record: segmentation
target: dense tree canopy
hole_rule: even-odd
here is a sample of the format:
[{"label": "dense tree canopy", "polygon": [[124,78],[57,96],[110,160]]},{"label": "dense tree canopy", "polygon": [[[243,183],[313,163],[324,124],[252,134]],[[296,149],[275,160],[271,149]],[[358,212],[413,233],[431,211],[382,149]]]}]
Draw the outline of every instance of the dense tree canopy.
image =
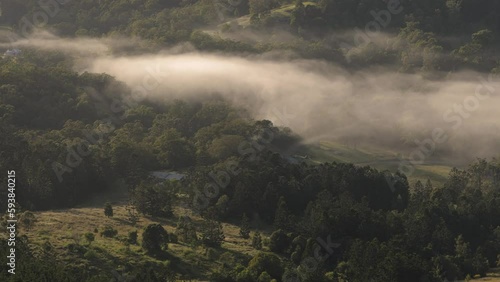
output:
[{"label": "dense tree canopy", "polygon": [[[241,237],[254,256],[243,260],[230,260],[214,271],[211,281],[338,281],[451,281],[485,273],[500,263],[500,164],[498,159],[476,161],[466,168],[452,170],[443,184],[417,182],[412,186],[405,175],[346,163],[290,162],[286,149],[299,146],[301,139],[288,129],[276,126],[268,120],[253,120],[245,110],[235,107],[217,95],[203,100],[162,100],[146,99],[135,105],[125,103],[133,90],[109,75],[73,71],[73,58],[60,53],[26,47],[21,56],[0,58],[0,167],[4,171],[15,167],[18,178],[17,202],[23,210],[37,211],[76,206],[92,195],[104,193],[117,185],[125,185],[130,194],[129,214],[136,224],[135,210],[159,220],[170,220],[176,208],[189,209],[203,217],[199,231],[190,217],[180,217],[175,234],[186,248],[196,247],[200,241],[208,254],[220,255],[226,244],[223,223],[240,223]],[[119,50],[125,53],[153,52],[187,42],[193,48],[207,52],[229,52],[250,56],[259,53],[323,60],[344,66],[349,71],[369,66],[390,66],[399,71],[423,74],[452,72],[464,69],[499,73],[500,2],[495,0],[361,0],[279,1],[264,0],[230,1],[186,0],[180,1],[83,0],[79,1],[48,1],[54,5],[44,27],[62,37],[126,38],[141,37],[136,50]],[[76,273],[81,281],[110,281],[111,275],[91,274],[88,270],[66,268],[56,259],[48,244],[40,251],[23,238],[19,238],[18,253],[23,263],[16,278],[25,281],[73,281]],[[3,0],[1,6],[0,25],[25,37],[32,31],[42,8],[36,0]],[[142,231],[142,246],[149,255],[160,249],[166,251],[172,235],[155,222]],[[124,267],[139,281],[166,281],[171,273],[167,264],[150,268],[149,257],[143,268],[134,271],[128,264]],[[186,177],[180,181],[164,182],[151,177],[152,171],[180,170]],[[239,30],[271,35],[269,40],[236,40]],[[22,222],[27,231],[35,224],[34,213],[25,212]],[[228,36],[205,31],[222,22]],[[7,204],[6,188],[0,191],[0,207],[5,211]],[[179,272],[188,269],[175,258],[169,261]],[[282,41],[271,39],[282,32],[293,39]],[[249,25],[234,31],[232,19]],[[6,240],[1,240],[0,253],[6,258]],[[102,232],[114,238],[117,231],[110,227]],[[272,133],[273,140],[264,143],[263,132]],[[127,240],[135,244],[138,234],[132,232]],[[369,27],[378,27],[382,33],[370,34]],[[89,244],[96,239],[92,233],[85,233]],[[5,266],[0,273],[0,280],[6,281]],[[74,244],[67,249],[85,250]],[[114,215],[110,205],[104,214]],[[121,101],[122,109],[116,110],[116,101]],[[3,172],[0,182],[7,183]]]}]

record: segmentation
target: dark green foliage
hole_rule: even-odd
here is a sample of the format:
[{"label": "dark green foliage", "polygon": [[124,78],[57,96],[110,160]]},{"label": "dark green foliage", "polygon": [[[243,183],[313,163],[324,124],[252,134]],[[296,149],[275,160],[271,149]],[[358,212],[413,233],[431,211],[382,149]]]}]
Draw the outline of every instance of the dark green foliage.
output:
[{"label": "dark green foliage", "polygon": [[225,238],[225,236],[222,229],[222,224],[219,222],[213,219],[207,219],[205,221],[201,231],[201,241],[204,245],[212,247],[220,247]]},{"label": "dark green foliage", "polygon": [[10,255],[10,248],[12,247],[7,245],[7,240],[1,240],[0,245],[0,254],[5,265],[0,272],[0,281],[34,281],[47,282],[56,281],[67,282],[87,280],[88,276],[81,272],[73,274],[66,269],[64,264],[62,264],[56,260],[55,254],[50,248],[46,248],[44,252],[40,254],[29,247],[29,243],[27,238],[23,236],[17,238],[16,243],[16,250],[15,254],[16,258],[16,267],[14,275],[7,272],[7,259],[6,257]]},{"label": "dark green foliage", "polygon": [[252,247],[256,249],[257,250],[261,250],[262,248],[262,239],[260,233],[261,232],[256,231],[253,236],[252,239]]},{"label": "dark green foliage", "polygon": [[243,214],[240,226],[240,230],[239,233],[242,238],[246,239],[250,238],[250,224],[249,219],[246,214]]},{"label": "dark green foliage", "polygon": [[137,244],[138,235],[137,231],[132,231],[128,233],[128,242],[131,244],[135,244],[133,245]]},{"label": "dark green foliage", "polygon": [[106,237],[110,238],[115,237],[118,233],[118,231],[112,227],[110,226],[105,226],[103,231],[100,232],[101,237]]},{"label": "dark green foliage", "polygon": [[265,271],[261,273],[258,278],[258,282],[271,282],[272,278],[266,271]]},{"label": "dark green foliage", "polygon": [[179,218],[176,229],[176,233],[178,240],[189,244],[193,244],[197,242],[198,238],[196,233],[196,229],[190,217],[184,216]]},{"label": "dark green foliage", "polygon": [[291,255],[290,258],[295,264],[299,264],[302,258],[303,249],[302,248],[300,245],[297,245],[295,248],[295,249]]},{"label": "dark green foliage", "polygon": [[260,252],[250,260],[248,264],[248,270],[252,275],[253,277],[258,278],[262,272],[267,272],[272,278],[277,279],[281,279],[284,270],[283,269],[280,258],[276,255],[271,253],[264,252]]},{"label": "dark green foliage", "polygon": [[283,196],[279,198],[278,205],[275,215],[274,220],[274,224],[277,229],[290,230],[291,228],[291,220],[288,209],[287,205]]},{"label": "dark green foliage", "polygon": [[135,225],[139,219],[139,216],[135,206],[130,204],[126,204],[128,205],[125,207],[127,211],[128,220],[130,221],[132,225]]},{"label": "dark green foliage", "polygon": [[[126,106],[119,112],[110,107],[133,91],[107,74],[76,73],[71,59],[62,53],[25,48],[21,57],[0,60],[0,167],[16,168],[18,179],[18,200],[21,206],[31,210],[71,207],[92,195],[110,188],[112,183],[124,183],[132,192],[132,199],[138,211],[151,216],[170,217],[174,207],[180,200],[174,195],[188,193],[195,197],[209,181],[221,182],[210,177],[210,172],[226,172],[231,180],[206,202],[215,215],[207,220],[202,230],[202,242],[208,246],[219,247],[225,238],[219,220],[237,222],[241,215],[258,215],[260,220],[279,229],[271,234],[269,248],[287,261],[271,254],[257,255],[244,267],[214,275],[214,281],[258,281],[281,280],[285,265],[291,274],[301,272],[304,281],[322,281],[325,273],[333,273],[344,281],[451,281],[484,273],[500,263],[500,205],[498,160],[474,162],[469,168],[452,170],[445,186],[417,183],[411,194],[408,179],[400,173],[390,176],[373,168],[341,163],[291,164],[278,153],[293,147],[299,140],[289,129],[276,127],[269,121],[255,121],[243,118],[249,115],[216,97],[201,101],[144,101],[135,106]],[[369,66],[386,65],[404,72],[427,73],[452,72],[466,68],[487,72],[499,72],[498,41],[500,30],[500,2],[495,0],[471,0],[401,1],[402,12],[391,14],[390,22],[381,29],[387,37],[381,42],[375,38],[362,44],[328,36],[375,23],[373,13],[385,12],[392,1],[321,0],[314,4],[297,1],[291,10],[271,11],[282,2],[266,0],[250,0],[223,11],[224,22],[251,12],[250,25],[265,34],[279,34],[279,29],[292,30],[295,37],[289,42],[245,42],[226,38],[198,30],[222,20],[212,1],[102,1],[68,1],[56,15],[50,17],[48,28],[63,36],[139,36],[149,43],[135,45],[132,52],[151,52],[183,42],[190,42],[197,50],[242,53],[257,53],[290,51],[300,58],[334,61],[351,71]],[[56,260],[48,245],[35,253],[21,237],[18,246],[20,264],[15,278],[2,271],[0,281],[111,281],[107,272],[95,276],[81,269],[68,270]],[[23,15],[30,19],[41,10],[38,1],[4,0],[0,23],[21,33]],[[166,249],[171,236],[159,225],[150,225],[144,230],[142,246],[151,254]],[[174,281],[172,269],[145,264],[129,274],[137,281]],[[187,169],[189,174],[184,182],[160,184],[147,179],[151,170]],[[180,220],[176,231],[179,241],[194,244],[198,241],[194,223]],[[68,245],[68,254],[95,260],[100,254],[76,243]],[[262,149],[240,153],[239,144],[251,139]],[[311,257],[318,264],[314,271],[306,272],[300,262]],[[35,218],[25,212],[19,220],[29,232]],[[264,144],[258,133],[267,129],[275,135],[271,144]],[[252,238],[252,247],[262,249],[262,237],[257,231]],[[241,225],[241,237],[248,238],[250,228],[244,216]],[[100,236],[115,237],[118,232],[107,225]],[[135,225],[138,215],[130,207],[128,220]],[[112,206],[108,202],[103,213],[108,217],[114,216]],[[240,173],[231,173],[227,166],[236,161]],[[137,233],[132,231],[126,239],[130,243],[137,243]],[[6,207],[5,189],[0,192],[0,207]],[[75,154],[81,149],[91,151],[84,158]],[[3,241],[0,251],[5,259],[8,248]],[[90,245],[95,236],[88,232],[85,237]],[[341,247],[333,248],[331,242],[341,242]]]},{"label": "dark green foliage", "polygon": [[478,274],[482,277],[485,277],[487,272],[489,269],[489,263],[487,258],[481,254],[480,253],[476,253],[476,254],[472,259],[472,265],[473,273]]},{"label": "dark green foliage", "polygon": [[94,240],[95,240],[95,236],[94,233],[88,232],[89,233],[85,233],[84,236],[86,240],[86,242],[87,240],[89,247]]},{"label": "dark green foliage", "polygon": [[269,248],[272,252],[279,253],[281,254],[286,252],[290,244],[290,239],[286,233],[283,230],[279,229],[278,230],[272,233],[270,237],[269,244]]},{"label": "dark green foliage", "polygon": [[134,189],[132,197],[134,205],[138,211],[144,214],[156,217],[169,217],[173,215],[172,208],[172,203],[174,196],[174,191],[171,190],[168,184],[159,184],[152,181],[144,181]]},{"label": "dark green foliage", "polygon": [[35,216],[32,212],[28,211],[26,211],[21,214],[19,222],[21,223],[22,227],[26,229],[28,232],[34,226],[37,220]]},{"label": "dark green foliage", "polygon": [[169,242],[174,243],[178,243],[178,236],[174,233],[170,233],[169,236]]},{"label": "dark green foliage", "polygon": [[168,249],[168,234],[166,230],[159,224],[149,224],[144,230],[142,236],[142,248],[148,253],[153,255],[158,254]]},{"label": "dark green foliage", "polygon": [[110,202],[106,202],[105,204],[104,211],[104,215],[108,217],[108,218],[113,216],[113,210],[112,206]]}]

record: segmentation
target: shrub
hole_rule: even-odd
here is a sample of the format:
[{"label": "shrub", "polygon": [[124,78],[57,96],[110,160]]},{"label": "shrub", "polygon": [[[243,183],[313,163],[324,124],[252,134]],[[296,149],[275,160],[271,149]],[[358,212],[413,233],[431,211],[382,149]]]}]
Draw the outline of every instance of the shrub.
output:
[{"label": "shrub", "polygon": [[85,251],[84,257],[85,259],[92,260],[96,258],[97,256],[96,252],[93,250],[91,249],[86,252]]},{"label": "shrub", "polygon": [[250,272],[246,269],[237,274],[236,281],[239,282],[253,282],[254,280]]},{"label": "shrub", "polygon": [[245,215],[247,214],[243,214],[240,231],[239,232],[240,236],[245,239],[248,239],[250,234],[250,227],[249,218]]},{"label": "shrub", "polygon": [[286,233],[283,230],[279,229],[271,234],[270,239],[269,245],[269,249],[273,252],[278,253],[284,253],[288,247],[290,242],[290,240]]},{"label": "shrub", "polygon": [[20,220],[19,220],[23,227],[25,227],[29,232],[34,225],[37,220],[35,216],[32,212],[28,211],[25,211],[25,212],[21,214]]},{"label": "shrub", "polygon": [[85,233],[84,236],[86,240],[87,241],[89,246],[91,245],[91,244],[95,239],[95,235],[93,233],[89,232],[87,233]]},{"label": "shrub", "polygon": [[169,235],[169,242],[174,243],[178,243],[178,236],[176,234],[172,233],[170,234]]},{"label": "shrub", "polygon": [[110,226],[106,226],[102,232],[100,233],[101,237],[106,237],[110,238],[115,237],[118,233],[118,231],[114,229],[114,228]]},{"label": "shrub", "polygon": [[266,271],[265,271],[261,273],[258,279],[258,282],[270,282],[272,278]]},{"label": "shrub", "polygon": [[128,233],[128,242],[131,244],[137,244],[137,240],[138,236],[137,231],[132,231]]},{"label": "shrub", "polygon": [[218,255],[215,249],[209,247],[208,249],[207,247],[205,254],[208,259],[214,261],[218,259]]},{"label": "shrub", "polygon": [[256,276],[260,274],[265,271],[273,278],[277,279],[282,277],[283,273],[283,269],[281,263],[281,261],[278,256],[272,253],[260,252],[249,261],[248,266],[248,270]]},{"label": "shrub", "polygon": [[105,216],[108,217],[108,218],[113,216],[113,210],[112,206],[110,202],[106,202],[105,204],[104,211]]},{"label": "shrub", "polygon": [[262,240],[261,236],[259,232],[256,232],[253,237],[252,240],[252,245],[255,249],[259,250],[262,249]]},{"label": "shrub", "polygon": [[72,243],[71,243],[67,245],[67,249],[71,252],[73,253],[84,254],[86,250],[86,248],[78,244]]},{"label": "shrub", "polygon": [[144,230],[142,237],[142,247],[150,254],[158,253],[167,249],[168,249],[168,234],[166,230],[159,224],[149,224]]},{"label": "shrub", "polygon": [[214,247],[220,247],[225,238],[225,236],[223,232],[222,226],[220,222],[213,220],[206,220],[202,235],[202,242],[205,246]]}]

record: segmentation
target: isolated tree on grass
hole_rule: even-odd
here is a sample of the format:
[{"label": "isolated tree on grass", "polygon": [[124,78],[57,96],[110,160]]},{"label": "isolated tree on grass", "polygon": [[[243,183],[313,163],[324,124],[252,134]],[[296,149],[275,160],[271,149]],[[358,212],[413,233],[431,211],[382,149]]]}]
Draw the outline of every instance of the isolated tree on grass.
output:
[{"label": "isolated tree on grass", "polygon": [[133,224],[131,225],[135,225],[139,219],[139,215],[137,211],[135,206],[133,205],[131,201],[129,201],[129,202],[125,208],[127,211],[128,216],[128,220]]},{"label": "isolated tree on grass", "polygon": [[108,218],[113,216],[113,210],[112,206],[110,202],[106,202],[104,209],[104,213]]},{"label": "isolated tree on grass", "polygon": [[247,239],[250,237],[250,226],[249,219],[245,213],[244,213],[242,217],[242,220],[240,230],[239,232],[242,237],[242,238]]},{"label": "isolated tree on grass", "polygon": [[143,249],[147,251],[147,253],[151,254],[155,254],[160,251],[164,251],[168,249],[168,234],[166,230],[159,224],[149,224],[144,230],[142,237],[142,245]]},{"label": "isolated tree on grass", "polygon": [[20,218],[20,223],[29,231],[34,226],[36,221],[37,221],[35,216],[32,212],[28,211],[27,211],[23,213]]},{"label": "isolated tree on grass", "polygon": [[202,243],[207,246],[214,247],[220,247],[225,238],[225,236],[223,232],[221,223],[220,222],[213,219],[208,219],[205,223],[202,232]]},{"label": "isolated tree on grass", "polygon": [[137,240],[138,236],[137,231],[132,231],[128,233],[128,242],[131,244],[137,244]]},{"label": "isolated tree on grass", "polygon": [[196,231],[196,227],[194,226],[190,217],[188,216],[181,216],[178,221],[175,233],[181,241],[191,244],[196,242],[198,239]]},{"label": "isolated tree on grass", "polygon": [[262,249],[262,239],[260,233],[261,232],[257,232],[259,231],[255,232],[253,237],[252,240],[252,247],[258,250]]},{"label": "isolated tree on grass", "polygon": [[88,242],[88,246],[92,245],[91,244],[95,239],[95,235],[93,233],[89,232],[87,233],[85,233],[84,236],[87,242]]},{"label": "isolated tree on grass", "polygon": [[115,237],[118,233],[118,231],[111,226],[105,226],[103,230],[100,234],[102,236],[100,237],[105,237],[110,238]]}]

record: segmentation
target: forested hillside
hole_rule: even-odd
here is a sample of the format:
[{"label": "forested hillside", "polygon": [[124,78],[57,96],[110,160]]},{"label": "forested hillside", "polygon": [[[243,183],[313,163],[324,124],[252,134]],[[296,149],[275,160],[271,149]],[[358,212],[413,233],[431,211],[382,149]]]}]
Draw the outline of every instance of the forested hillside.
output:
[{"label": "forested hillside", "polygon": [[[457,281],[490,276],[500,265],[500,167],[497,134],[480,136],[480,130],[461,133],[479,144],[434,144],[432,149],[452,171],[442,183],[422,181],[400,169],[391,171],[339,162],[322,162],[309,158],[311,136],[299,134],[292,125],[257,115],[255,108],[266,104],[266,92],[277,96],[276,101],[300,93],[305,108],[316,97],[313,92],[330,93],[333,88],[347,89],[362,102],[374,93],[373,107],[386,100],[384,82],[359,88],[357,83],[335,84],[328,74],[337,68],[359,80],[371,73],[387,73],[403,80],[391,83],[406,91],[397,101],[419,95],[426,97],[447,88],[437,82],[460,83],[449,77],[488,76],[492,82],[500,71],[500,1],[493,0],[323,0],[310,2],[265,0],[106,0],[58,1],[4,0],[0,2],[0,63],[0,182],[6,184],[10,169],[16,172],[16,209],[20,227],[16,243],[17,266],[15,275],[9,274],[6,259],[10,252],[6,232],[0,244],[1,263],[0,281],[193,281],[236,282]],[[403,113],[403,106],[380,111],[390,117],[385,119],[367,118],[372,122],[342,140],[375,144],[387,143],[387,147],[408,148],[416,137],[437,135],[430,124],[418,134],[394,125],[390,130],[399,130],[398,147],[389,136],[364,134],[368,127],[391,119],[412,120]],[[144,76],[128,80],[118,77],[134,77],[134,68],[143,68],[142,59],[173,64],[173,71],[191,73],[197,78],[178,76],[164,84]],[[222,69],[249,62],[255,63],[260,73],[241,71],[241,83]],[[263,77],[267,87],[251,86],[255,76],[271,74],[277,67],[285,79],[274,81],[275,76]],[[345,125],[356,124],[368,113],[353,106]],[[113,74],[90,71],[109,61],[116,61]],[[0,205],[5,212],[8,208],[9,189],[0,187]],[[493,95],[482,107],[496,107],[494,82],[485,88]],[[301,123],[302,129],[322,124],[315,115]],[[167,180],[152,176],[154,172],[179,175],[183,179]],[[488,148],[476,154],[475,147],[481,147],[480,139],[487,139]],[[498,125],[498,116],[491,116],[480,123]],[[460,167],[454,160],[466,156],[470,164]],[[232,56],[224,65],[212,64],[212,60]],[[312,83],[292,89],[298,79]],[[445,94],[451,96],[459,92],[462,83]],[[201,54],[176,60],[177,54]],[[220,74],[228,74],[226,83],[218,83]],[[7,227],[8,214],[2,213],[2,226]],[[427,122],[425,110],[418,116]],[[317,113],[335,113],[317,108]],[[464,124],[469,118],[459,112]],[[297,76],[293,65],[301,65]],[[158,66],[145,67],[147,73]],[[285,81],[289,88],[277,87]],[[255,88],[262,92],[254,98]]]},{"label": "forested hillside", "polygon": [[[273,0],[248,0],[226,1],[222,0],[186,1],[117,1],[113,0],[63,1],[49,1],[45,4],[26,0],[3,0],[3,13],[0,24],[12,27],[25,36],[36,27],[47,28],[61,36],[75,37],[88,36],[96,37],[117,36],[131,36],[146,39],[156,46],[171,46],[183,42],[190,42],[200,50],[213,51],[261,53],[273,50],[292,50],[307,58],[325,59],[355,67],[381,64],[401,67],[404,71],[426,70],[455,70],[463,68],[472,68],[484,71],[498,71],[498,55],[495,51],[498,45],[500,3],[493,0],[442,0],[434,1],[412,0],[370,1],[346,0],[328,0],[316,2],[302,2],[290,3]],[[212,27],[225,23],[219,28],[227,33],[240,33],[244,28],[240,26],[232,29],[232,20],[245,15],[250,17],[249,26],[244,26],[245,30],[260,31],[264,33],[279,30],[296,35],[294,40],[284,42],[279,36],[269,42],[264,41],[250,42],[227,39],[223,36],[211,36],[200,31],[207,27]],[[339,37],[341,31],[347,31],[352,35]],[[381,33],[391,40],[380,39]],[[279,9],[283,5],[290,8]]]}]

